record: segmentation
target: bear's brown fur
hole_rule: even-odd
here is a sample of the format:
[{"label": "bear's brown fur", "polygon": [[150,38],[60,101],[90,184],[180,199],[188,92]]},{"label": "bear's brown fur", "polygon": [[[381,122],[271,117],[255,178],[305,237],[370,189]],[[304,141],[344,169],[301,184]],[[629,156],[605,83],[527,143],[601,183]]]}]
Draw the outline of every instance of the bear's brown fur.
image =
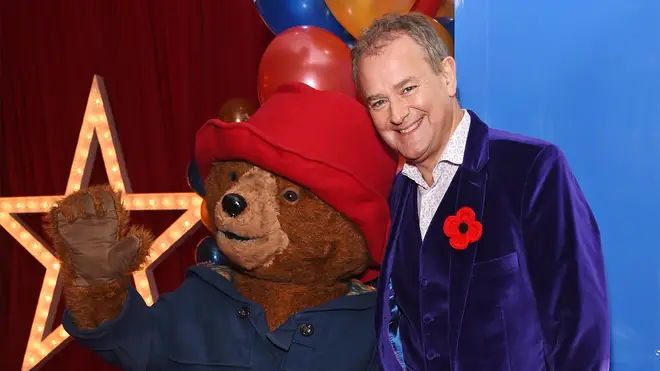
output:
[{"label": "bear's brown fur", "polygon": [[[213,214],[217,228],[240,235],[263,236],[266,229],[277,224],[286,237],[270,242],[273,252],[266,258],[266,262],[251,269],[246,269],[245,265],[237,267],[234,277],[234,284],[242,295],[263,306],[271,330],[283,323],[293,314],[305,308],[313,307],[346,294],[348,288],[345,280],[363,273],[370,260],[366,242],[358,228],[339,213],[309,191],[288,180],[244,162],[223,162],[214,164],[205,186],[209,216]],[[228,217],[222,206],[222,198],[230,192],[240,194],[247,202],[248,206],[243,213],[248,213],[244,219]],[[222,251],[232,259],[227,246],[221,246]],[[297,195],[293,201],[289,199],[293,193]],[[277,232],[266,231],[272,235]]]},{"label": "bear's brown fur", "polygon": [[[129,226],[129,213],[121,203],[120,194],[115,192],[107,185],[88,187],[73,193],[62,200],[45,215],[45,230],[51,240],[61,262],[64,294],[68,308],[74,316],[77,326],[83,329],[90,329],[94,328],[104,321],[115,317],[121,310],[130,280],[128,274],[142,267],[148,258],[150,248],[153,241],[153,236],[151,232],[141,226]],[[66,247],[62,240],[60,233],[56,215],[60,212],[68,222],[75,222],[77,218],[94,217],[83,212],[85,195],[91,196],[94,201],[94,207],[97,213],[95,217],[106,217],[102,204],[102,196],[105,192],[111,194],[115,202],[117,226],[117,240],[127,236],[136,236],[140,241],[140,250],[126,276],[117,276],[115,282],[107,284],[99,284],[88,287],[79,287],[74,284],[74,280],[77,276]]]},{"label": "bear's brown fur", "polygon": [[[241,295],[263,306],[271,331],[281,325],[293,314],[347,294],[348,280],[361,274],[371,261],[366,242],[359,229],[341,214],[306,189],[288,180],[245,162],[228,161],[215,163],[205,183],[207,208],[217,228],[216,239],[222,250],[232,261],[232,281]],[[104,321],[115,317],[120,313],[130,282],[130,273],[140,267],[146,260],[153,237],[150,232],[140,227],[129,227],[129,214],[122,205],[119,194],[112,192],[118,221],[117,239],[130,235],[136,236],[140,241],[140,249],[130,269],[111,283],[94,285],[88,288],[79,287],[74,282],[76,274],[58,230],[56,213],[60,212],[72,223],[74,214],[70,211],[82,209],[82,195],[87,194],[92,196],[98,214],[86,217],[103,217],[101,197],[102,192],[111,192],[107,186],[98,186],[79,191],[65,198],[50,213],[46,220],[49,233],[61,259],[65,278],[64,291],[68,306],[78,327],[85,329],[94,328]],[[223,207],[223,198],[229,193],[242,197],[247,205],[239,215],[230,215]],[[251,239],[247,241],[240,241],[237,236]]]}]

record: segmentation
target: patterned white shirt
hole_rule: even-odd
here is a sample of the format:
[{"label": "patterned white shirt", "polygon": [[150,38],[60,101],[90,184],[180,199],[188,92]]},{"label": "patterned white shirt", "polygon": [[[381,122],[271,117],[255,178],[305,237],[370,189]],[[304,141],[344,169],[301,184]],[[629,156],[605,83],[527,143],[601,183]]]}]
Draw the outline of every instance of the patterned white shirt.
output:
[{"label": "patterned white shirt", "polygon": [[423,240],[436,211],[445,195],[460,165],[462,164],[471,120],[469,113],[464,109],[464,115],[448,142],[439,161],[433,169],[433,184],[429,187],[421,173],[416,166],[405,164],[402,169],[402,174],[416,183],[418,191],[418,209],[421,235]]}]

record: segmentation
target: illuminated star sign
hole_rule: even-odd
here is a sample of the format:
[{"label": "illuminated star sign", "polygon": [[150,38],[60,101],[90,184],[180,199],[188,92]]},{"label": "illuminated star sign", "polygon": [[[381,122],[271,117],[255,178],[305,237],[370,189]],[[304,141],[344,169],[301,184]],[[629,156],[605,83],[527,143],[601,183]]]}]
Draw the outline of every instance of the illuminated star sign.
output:
[{"label": "illuminated star sign", "polygon": [[60,264],[57,258],[45,247],[46,243],[26,225],[19,218],[16,214],[28,213],[45,213],[66,195],[88,186],[96,154],[100,148],[109,183],[115,190],[124,192],[123,201],[127,210],[187,210],[154,241],[147,265],[144,269],[133,273],[137,290],[149,306],[159,297],[153,276],[153,269],[181,242],[198,228],[201,223],[200,206],[203,200],[194,193],[171,193],[133,194],[127,174],[118,137],[103,80],[100,76],[95,75],[93,80],[65,193],[64,195],[23,197],[10,197],[0,198],[0,226],[11,234],[23,247],[43,265],[46,269],[22,366],[22,370],[30,370],[42,364],[69,340],[69,335],[61,325],[45,336],[51,327],[56,313],[61,292]]}]

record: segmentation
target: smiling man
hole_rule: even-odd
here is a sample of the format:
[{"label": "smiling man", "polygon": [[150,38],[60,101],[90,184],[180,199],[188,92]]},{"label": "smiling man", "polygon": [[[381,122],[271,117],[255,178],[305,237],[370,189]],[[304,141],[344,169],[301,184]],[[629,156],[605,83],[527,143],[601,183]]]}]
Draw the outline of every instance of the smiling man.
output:
[{"label": "smiling man", "polygon": [[474,112],[462,109],[457,98],[456,64],[430,24],[419,14],[387,15],[371,24],[352,49],[355,81],[367,104],[374,124],[384,141],[399,152],[407,161],[395,182],[390,202],[392,219],[388,246],[379,281],[379,311],[377,321],[380,355],[384,370],[521,371],[562,370],[588,371],[609,369],[610,327],[605,274],[599,231],[591,210],[561,150],[547,142],[489,128]]}]

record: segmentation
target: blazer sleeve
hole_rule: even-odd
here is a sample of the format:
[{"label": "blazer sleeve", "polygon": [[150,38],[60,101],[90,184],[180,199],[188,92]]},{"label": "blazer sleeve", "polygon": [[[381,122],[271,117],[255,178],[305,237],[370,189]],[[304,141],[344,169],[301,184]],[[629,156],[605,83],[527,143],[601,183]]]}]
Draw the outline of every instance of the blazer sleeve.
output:
[{"label": "blazer sleeve", "polygon": [[82,330],[76,327],[72,317],[68,310],[64,311],[63,325],[66,331],[75,339],[85,347],[93,351],[106,362],[123,370],[136,370],[159,369],[158,360],[162,360],[163,350],[163,337],[161,325],[167,314],[167,301],[158,300],[150,309],[137,292],[131,285],[122,312],[114,319],[104,322],[93,330]]},{"label": "blazer sleeve", "polygon": [[561,371],[608,370],[610,361],[610,323],[604,263],[599,230],[593,214],[563,153],[555,145],[548,145],[539,152],[528,174],[522,203],[523,235],[528,271],[535,297],[544,335],[546,358],[549,370]]}]

